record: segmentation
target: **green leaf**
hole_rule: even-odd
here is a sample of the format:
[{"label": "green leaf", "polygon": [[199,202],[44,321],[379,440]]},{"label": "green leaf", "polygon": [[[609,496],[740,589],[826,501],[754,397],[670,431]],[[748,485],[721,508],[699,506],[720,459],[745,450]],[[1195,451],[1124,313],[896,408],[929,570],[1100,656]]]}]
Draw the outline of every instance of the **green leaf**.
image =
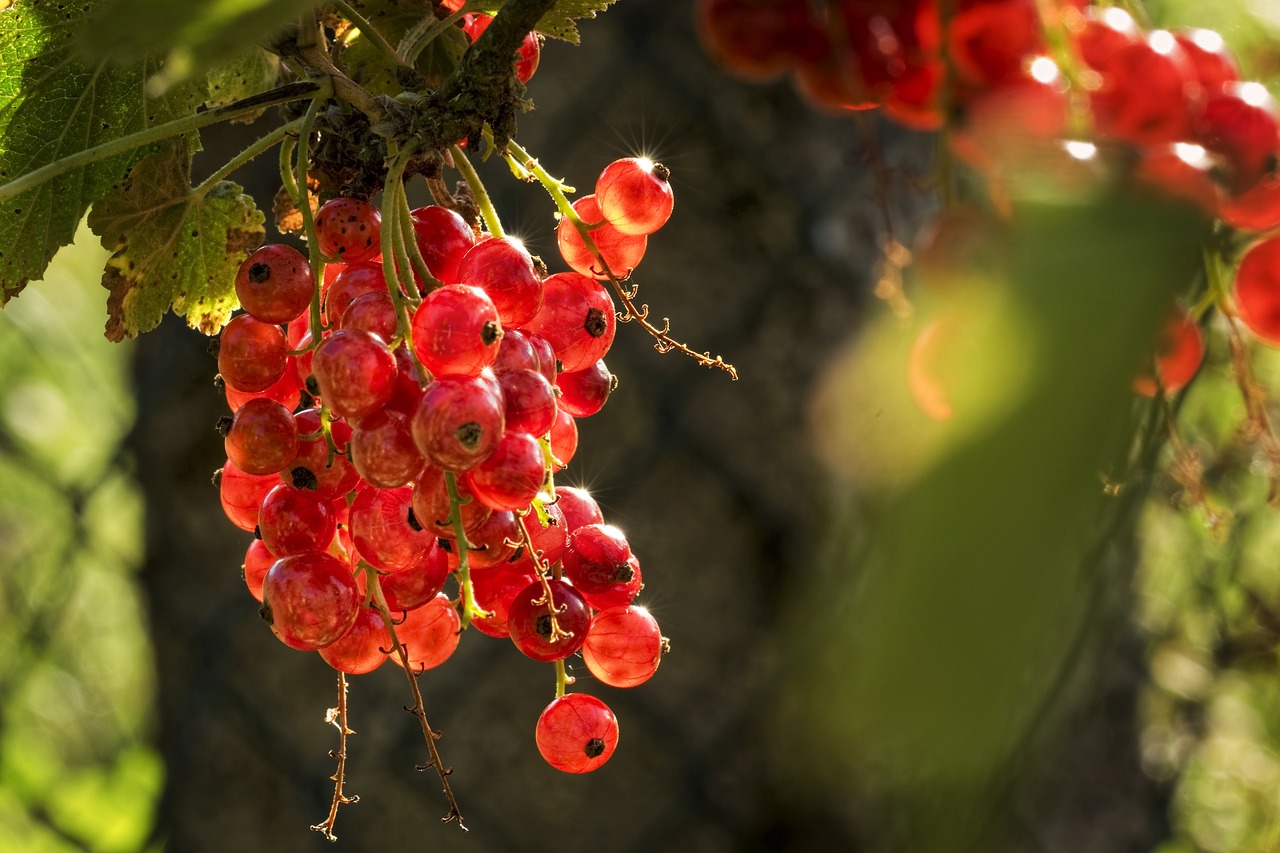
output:
[{"label": "green leaf", "polygon": [[[204,105],[210,108],[226,105],[273,88],[278,81],[280,64],[277,57],[263,50],[255,48],[229,61],[215,66],[207,75],[207,97]],[[237,120],[244,123],[251,123],[259,114]]]},{"label": "green leaf", "polygon": [[240,186],[225,180],[202,192],[189,187],[190,155],[182,141],[175,141],[164,150],[139,162],[114,193],[95,206],[88,220],[105,247],[114,252],[104,271],[103,285],[110,290],[106,336],[115,341],[153,329],[170,307],[185,315],[190,326],[210,335],[223,327],[237,304],[234,288],[235,273],[248,251],[262,242],[264,216]]},{"label": "green leaf", "polygon": [[169,55],[165,75],[152,81],[153,89],[190,79],[218,63],[247,52],[257,43],[272,36],[302,15],[321,5],[313,0],[202,0],[198,2],[173,2],[169,0],[99,0],[91,24],[82,36],[81,45],[85,52],[96,57],[135,59],[158,52]]},{"label": "green leaf", "polygon": [[[372,92],[394,96],[404,90],[382,52],[367,38],[357,34],[342,55],[342,63],[346,72]],[[365,0],[354,4],[370,23],[393,47],[397,46],[408,31],[418,25],[431,13],[415,0]],[[452,26],[437,35],[417,57],[416,68],[429,83],[438,85],[455,67],[469,46],[469,40],[459,26]]]},{"label": "green leaf", "polygon": [[[143,81],[160,68],[156,62],[143,61],[121,66],[103,61],[88,65],[75,55],[72,47],[93,6],[91,2],[50,2],[46,0],[20,0],[0,13],[0,182],[10,180],[61,158],[189,113],[203,98],[196,86],[182,86],[157,99],[146,94]],[[39,277],[58,248],[71,242],[77,226],[92,202],[104,195],[147,150],[141,148],[62,175],[15,198],[0,208],[0,307],[32,280]]]}]

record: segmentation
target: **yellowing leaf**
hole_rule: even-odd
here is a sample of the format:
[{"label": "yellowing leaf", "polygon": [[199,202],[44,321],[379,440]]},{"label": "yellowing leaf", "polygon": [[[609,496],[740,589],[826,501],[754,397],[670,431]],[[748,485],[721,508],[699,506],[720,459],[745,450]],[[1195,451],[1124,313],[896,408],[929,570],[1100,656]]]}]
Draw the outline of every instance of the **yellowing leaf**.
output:
[{"label": "yellowing leaf", "polygon": [[109,289],[106,335],[111,341],[131,337],[155,327],[169,307],[185,315],[190,326],[212,335],[224,325],[237,304],[233,281],[244,256],[262,241],[264,217],[240,186],[223,180],[202,192],[189,187],[190,156],[183,141],[177,139],[161,152],[142,159],[110,196],[95,205],[88,221],[105,246],[114,252],[104,271],[103,285]]}]

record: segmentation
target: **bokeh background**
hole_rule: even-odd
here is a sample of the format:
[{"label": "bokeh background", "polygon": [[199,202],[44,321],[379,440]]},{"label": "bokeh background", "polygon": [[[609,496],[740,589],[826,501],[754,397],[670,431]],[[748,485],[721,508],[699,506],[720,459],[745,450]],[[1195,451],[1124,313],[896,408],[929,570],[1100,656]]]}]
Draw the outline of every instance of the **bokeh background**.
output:
[{"label": "bokeh background", "polygon": [[[922,760],[906,774],[843,737],[841,721],[858,717],[842,681],[852,615],[879,606],[857,592],[874,571],[876,534],[888,512],[870,487],[837,475],[818,452],[839,424],[814,414],[814,395],[872,323],[908,334],[872,291],[887,280],[883,249],[893,239],[910,246],[938,206],[932,188],[935,139],[881,121],[815,112],[786,82],[755,86],[727,79],[698,48],[688,5],[629,0],[583,26],[583,45],[547,44],[529,91],[538,108],[521,119],[520,141],[555,174],[584,189],[612,158],[645,152],[671,167],[678,205],[637,272],[641,298],[687,342],[736,364],[741,380],[654,351],[642,330],[623,325],[607,361],[621,383],[602,413],[582,422],[579,453],[561,482],[586,485],[629,538],[646,571],[643,596],[673,644],[654,681],[630,692],[598,686],[578,661],[579,685],[609,702],[621,720],[621,748],[608,765],[585,778],[557,774],[536,754],[532,726],[554,690],[553,668],[524,659],[506,642],[468,634],[452,659],[420,680],[470,833],[439,824],[447,809],[434,776],[413,770],[425,758],[401,673],[392,667],[351,680],[347,790],[362,799],[339,813],[336,848],[308,829],[328,812],[336,733],[323,716],[336,701],[334,673],[316,656],[287,650],[270,635],[238,574],[248,537],[223,519],[210,476],[224,458],[212,424],[223,411],[206,342],[172,318],[136,343],[114,347],[102,339],[101,254],[88,234],[0,318],[0,851],[451,850],[1058,850],[1267,851],[1280,841],[1280,692],[1275,653],[1280,634],[1279,527],[1236,431],[1240,415],[1219,330],[1210,330],[1210,366],[1177,411],[1184,431],[1208,462],[1210,492],[1235,518],[1227,537],[1211,535],[1200,512],[1178,506],[1179,487],[1153,465],[1065,595],[1061,627],[1025,690],[990,728],[1003,736],[975,773],[957,778]],[[553,206],[539,187],[520,184],[496,161],[481,172],[510,231],[553,260]],[[1225,5],[1218,20],[1166,3],[1154,10],[1171,22],[1216,26],[1247,39],[1246,71],[1267,72],[1266,23],[1244,5]],[[955,612],[991,600],[982,563],[957,553]],[[924,671],[966,667],[965,646],[925,623],[913,637],[937,652]],[[206,133],[207,163],[262,132],[253,126]],[[235,176],[264,205],[276,189],[274,164],[262,163]],[[1262,378],[1280,379],[1275,357],[1258,356]],[[857,654],[895,662],[895,649],[861,648]],[[923,541],[946,534],[942,524],[912,532]],[[986,697],[985,681],[955,681]]]}]

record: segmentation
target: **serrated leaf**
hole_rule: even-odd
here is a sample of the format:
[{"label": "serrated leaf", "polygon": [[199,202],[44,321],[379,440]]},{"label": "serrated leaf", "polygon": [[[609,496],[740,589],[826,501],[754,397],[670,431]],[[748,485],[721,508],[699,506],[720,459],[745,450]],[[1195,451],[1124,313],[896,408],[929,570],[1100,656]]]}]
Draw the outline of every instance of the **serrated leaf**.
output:
[{"label": "serrated leaf", "polygon": [[[90,2],[50,2],[46,0],[20,0],[0,12],[0,182],[8,181],[74,153],[171,120],[192,111],[202,98],[200,87],[183,85],[160,98],[148,97],[142,82],[161,67],[152,60],[130,64],[84,63],[72,48],[94,4]],[[71,242],[77,226],[92,203],[108,191],[148,149],[139,149],[78,169],[48,181],[0,206],[0,307],[32,280],[39,277],[58,248]]]},{"label": "serrated leaf", "polygon": [[116,341],[153,329],[169,308],[185,315],[190,326],[210,335],[224,326],[237,304],[233,283],[239,266],[248,251],[259,244],[264,234],[264,216],[239,185],[224,180],[202,193],[189,186],[190,155],[182,141],[176,141],[161,152],[146,157],[135,166],[114,193],[95,205],[88,222],[105,247],[114,252],[104,270],[103,285],[109,289],[106,337]]},{"label": "serrated leaf", "polygon": [[[207,75],[207,95],[205,106],[212,108],[231,103],[268,90],[274,87],[278,80],[280,64],[277,57],[259,48],[255,48],[227,62],[214,66]],[[256,115],[239,120],[245,123],[251,122]]]},{"label": "serrated leaf", "polygon": [[156,53],[168,54],[168,71],[162,80],[166,84],[183,81],[205,72],[215,64],[248,51],[259,40],[270,37],[303,14],[322,5],[312,0],[202,0],[198,2],[174,2],[170,0],[100,0],[93,16],[92,27],[82,40],[83,50],[96,57],[133,58]]},{"label": "serrated leaf", "polygon": [[[574,21],[583,18],[591,19],[611,6],[617,0],[559,0],[539,21],[534,30],[548,36],[576,44],[580,44],[580,35]],[[469,0],[465,7],[465,11],[495,15],[505,4],[506,0]]]}]

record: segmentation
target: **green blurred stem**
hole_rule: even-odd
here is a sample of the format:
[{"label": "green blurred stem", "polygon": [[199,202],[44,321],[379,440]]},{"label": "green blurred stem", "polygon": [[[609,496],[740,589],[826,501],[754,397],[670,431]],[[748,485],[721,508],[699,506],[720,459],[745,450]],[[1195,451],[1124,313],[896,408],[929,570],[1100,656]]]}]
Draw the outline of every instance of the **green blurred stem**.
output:
[{"label": "green blurred stem", "polygon": [[265,93],[159,125],[101,144],[45,165],[0,186],[0,202],[9,200],[48,181],[78,169],[132,150],[200,129],[214,124],[261,111],[265,107],[302,99],[311,99],[315,102],[323,101],[333,95],[333,82],[328,77],[286,85]]},{"label": "green blurred stem", "polygon": [[358,28],[362,35],[369,39],[388,62],[394,66],[409,67],[376,27],[349,3],[344,0],[332,0],[332,4],[339,13]]},{"label": "green blurred stem", "polygon": [[454,145],[451,149],[455,164],[470,187],[476,200],[487,228],[492,236],[500,239],[505,237],[497,212],[477,173],[467,157],[459,146]]},{"label": "green blurred stem", "polygon": [[271,133],[260,138],[238,154],[194,189],[194,195],[203,196],[234,171],[297,131],[302,126],[302,118],[274,129]]},{"label": "green blurred stem", "polygon": [[409,276],[408,264],[398,258],[397,250],[403,251],[400,229],[404,226],[396,212],[404,195],[403,174],[407,164],[417,147],[417,142],[409,142],[397,152],[384,184],[383,207],[391,213],[384,220],[381,235],[382,262],[385,281],[397,315],[398,336],[404,344],[418,371],[420,384],[425,387],[429,373],[421,362],[413,345],[412,328],[405,292],[416,293],[416,285]]}]

